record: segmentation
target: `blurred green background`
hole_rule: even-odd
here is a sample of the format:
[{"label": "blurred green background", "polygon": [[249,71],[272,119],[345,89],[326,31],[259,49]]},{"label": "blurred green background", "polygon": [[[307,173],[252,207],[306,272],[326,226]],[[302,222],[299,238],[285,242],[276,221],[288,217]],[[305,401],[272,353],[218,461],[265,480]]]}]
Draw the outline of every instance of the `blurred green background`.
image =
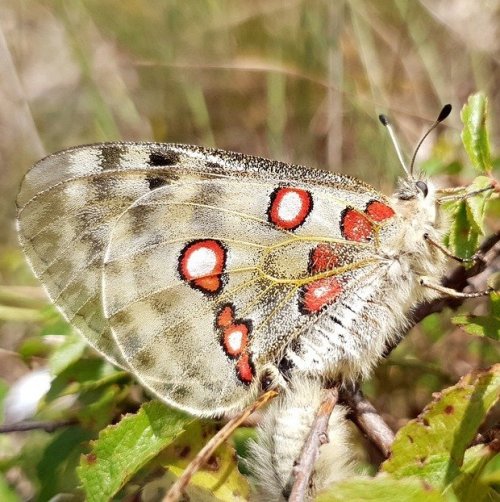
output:
[{"label": "blurred green background", "polygon": [[[28,371],[44,366],[53,349],[68,333],[45,306],[43,294],[24,262],[15,237],[15,197],[20,180],[32,163],[46,154],[76,144],[122,139],[189,143],[222,148],[352,174],[389,193],[401,171],[387,134],[376,118],[379,113],[389,114],[395,124],[404,150],[408,155],[445,102],[454,105],[454,113],[422,147],[419,164],[445,186],[468,183],[473,176],[461,147],[459,110],[471,93],[481,89],[489,97],[491,144],[500,145],[500,0],[473,2],[465,0],[358,0],[348,1],[308,0],[178,0],[0,0],[0,338],[0,396],[4,396],[9,386]],[[431,316],[407,338],[364,388],[394,429],[418,414],[434,392],[456,381],[460,375],[498,360],[498,350],[489,339],[473,339],[450,324],[447,316]],[[14,449],[11,438],[0,437],[0,463],[24,499],[34,495],[43,473],[26,463],[23,472],[11,470],[23,453],[25,435]],[[482,313],[484,302],[471,302],[467,309]],[[490,230],[499,230],[499,222],[490,216]],[[41,431],[36,437],[45,446],[50,441]]]}]

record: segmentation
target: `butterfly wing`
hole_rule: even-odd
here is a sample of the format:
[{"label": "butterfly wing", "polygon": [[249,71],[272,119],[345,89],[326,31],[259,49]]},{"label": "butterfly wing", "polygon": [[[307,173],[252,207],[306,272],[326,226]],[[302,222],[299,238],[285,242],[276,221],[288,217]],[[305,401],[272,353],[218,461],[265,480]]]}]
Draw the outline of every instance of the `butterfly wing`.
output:
[{"label": "butterfly wing", "polygon": [[340,223],[348,203],[340,198],[344,194],[306,183],[272,183],[269,179],[228,177],[194,182],[179,182],[156,190],[137,200],[119,219],[114,226],[106,255],[103,276],[104,309],[116,341],[131,369],[147,387],[172,404],[196,414],[214,414],[243,406],[255,396],[268,363],[276,364],[285,348],[315,321],[315,316],[340,296],[353,283],[372,273],[379,260],[370,239],[345,241],[346,230]]},{"label": "butterfly wing", "polygon": [[[126,367],[133,361],[137,375],[160,382],[147,385],[168,400],[182,407],[195,410],[227,409],[247,399],[253,385],[241,382],[246,378],[256,382],[256,371],[290,341],[314,316],[297,316],[297,304],[310,314],[322,309],[338,288],[335,282],[309,284],[312,276],[322,280],[309,260],[333,264],[331,245],[325,259],[317,248],[326,237],[338,239],[336,255],[349,256],[361,263],[361,250],[373,252],[379,234],[373,223],[385,218],[388,206],[374,189],[353,178],[233,153],[190,146],[147,143],[110,143],[78,147],[50,156],[36,164],[26,176],[18,197],[18,226],[21,243],[36,275],[40,278],[52,300],[93,346],[114,363]],[[119,279],[108,280],[115,265],[120,270],[119,246],[128,254],[150,245],[157,233],[182,240],[173,244],[167,263],[170,274],[179,273],[181,253],[184,258],[184,282],[159,294],[163,307],[172,313],[157,322],[181,316],[184,307],[174,299],[176,291],[195,315],[178,333],[203,328],[206,335],[199,343],[191,335],[192,352],[205,360],[218,356],[222,374],[231,377],[219,379],[213,384],[196,375],[190,377],[191,384],[174,391],[168,375],[146,373],[147,364],[137,365],[125,335],[118,330],[120,314],[114,311],[113,288],[122,289],[124,313],[136,303],[129,294],[140,290],[130,277],[148,273],[147,266],[138,264]],[[130,228],[128,218],[137,215],[156,197],[163,201],[166,195],[181,204],[167,214],[170,219],[155,219],[156,226]],[[238,345],[244,337],[243,323],[252,311],[256,334],[250,343],[256,366],[248,358],[232,355],[230,366],[226,354],[215,356],[220,347],[214,340],[227,336],[226,350],[238,352]],[[208,256],[215,262],[231,250],[226,259],[249,269],[232,274],[229,270],[200,277],[198,258],[189,266],[191,256]],[[209,399],[219,393],[223,395],[218,404],[202,401],[202,386],[212,386]],[[175,344],[169,343],[169,364],[182,366],[184,359],[177,359]],[[102,279],[107,286],[106,303],[114,334],[103,311]],[[193,244],[195,240],[221,241],[221,248]],[[288,270],[307,270],[308,278],[287,277]],[[272,281],[254,264],[266,256],[264,269],[271,272]],[[362,271],[345,270],[335,271],[337,280]],[[208,295],[203,289],[216,291],[222,283],[226,289],[221,295]],[[201,201],[218,211],[193,206],[185,202]],[[101,278],[106,249],[111,262]],[[159,319],[153,312],[141,329],[148,331],[148,323]],[[236,309],[223,309],[222,296]],[[148,262],[153,277],[158,263]],[[285,236],[294,238],[290,245],[283,246]],[[219,324],[214,324],[214,312],[220,312]],[[173,193],[155,193],[173,186]],[[122,225],[124,240],[118,247]],[[243,183],[240,188],[232,187],[231,182]],[[196,398],[181,397],[192,391]],[[307,237],[303,244],[296,240],[301,236]],[[233,214],[221,209],[232,206]],[[187,225],[189,233],[178,232]],[[241,373],[235,377],[235,364]],[[116,345],[115,338],[120,340],[120,351]],[[187,371],[177,373],[187,378]],[[137,242],[132,245],[131,232]],[[289,269],[287,259],[295,265]]]}]

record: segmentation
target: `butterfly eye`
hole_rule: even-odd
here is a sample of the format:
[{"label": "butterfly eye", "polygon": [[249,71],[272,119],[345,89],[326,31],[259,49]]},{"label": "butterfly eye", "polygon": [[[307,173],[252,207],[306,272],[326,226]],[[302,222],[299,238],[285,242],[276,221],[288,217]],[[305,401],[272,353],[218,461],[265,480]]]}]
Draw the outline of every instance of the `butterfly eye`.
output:
[{"label": "butterfly eye", "polygon": [[416,185],[421,192],[423,193],[424,197],[426,197],[428,193],[428,187],[426,183],[422,181],[418,181],[417,180]]}]

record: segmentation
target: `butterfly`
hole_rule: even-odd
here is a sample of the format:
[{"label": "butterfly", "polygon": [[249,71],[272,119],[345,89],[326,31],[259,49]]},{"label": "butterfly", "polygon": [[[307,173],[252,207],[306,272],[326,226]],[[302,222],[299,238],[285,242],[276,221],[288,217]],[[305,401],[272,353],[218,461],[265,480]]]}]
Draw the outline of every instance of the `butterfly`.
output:
[{"label": "butterfly", "polygon": [[316,376],[325,379],[356,380],[368,374],[388,346],[402,334],[411,307],[442,294],[436,280],[444,272],[447,256],[436,246],[448,227],[438,207],[438,192],[429,180],[408,172],[391,198],[353,177],[215,149],[176,144],[115,142],[74,147],[44,158],[27,173],[17,198],[19,238],[31,267],[58,308],[96,350],[114,364],[133,373],[143,385],[166,402],[198,416],[213,416],[243,408],[264,389],[286,381],[291,374]]}]

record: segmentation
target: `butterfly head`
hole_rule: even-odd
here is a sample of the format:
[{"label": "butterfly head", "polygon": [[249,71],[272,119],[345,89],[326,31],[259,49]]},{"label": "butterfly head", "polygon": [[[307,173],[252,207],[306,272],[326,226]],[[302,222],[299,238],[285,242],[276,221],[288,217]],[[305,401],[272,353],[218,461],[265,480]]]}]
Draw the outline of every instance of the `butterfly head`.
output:
[{"label": "butterfly head", "polygon": [[434,200],[435,189],[433,184],[429,180],[422,177],[417,179],[411,178],[406,178],[400,179],[398,187],[395,196],[402,201],[421,200]]},{"label": "butterfly head", "polygon": [[434,227],[437,227],[439,223],[439,216],[436,189],[435,185],[427,178],[423,176],[414,177],[400,178],[398,186],[393,196],[393,203],[398,209],[399,213],[410,219],[414,219],[416,223],[420,223]]}]

